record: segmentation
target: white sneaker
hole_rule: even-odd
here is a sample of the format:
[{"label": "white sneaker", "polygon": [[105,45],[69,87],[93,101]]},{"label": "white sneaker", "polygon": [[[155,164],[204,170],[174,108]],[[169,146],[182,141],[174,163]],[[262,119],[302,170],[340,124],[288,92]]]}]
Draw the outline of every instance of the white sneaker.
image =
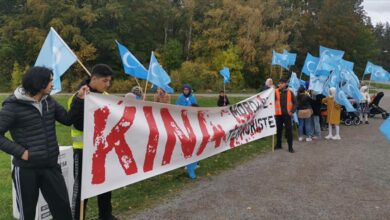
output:
[{"label": "white sneaker", "polygon": [[336,135],[331,138],[334,140],[341,140],[341,137],[338,135]]},{"label": "white sneaker", "polygon": [[307,138],[306,139],[307,142],[311,142],[312,140],[313,139],[309,137]]},{"label": "white sneaker", "polygon": [[303,141],[303,139],[304,138],[300,137],[299,136],[298,141],[302,142],[300,141]]},{"label": "white sneaker", "polygon": [[334,137],[330,134],[326,136],[326,137],[324,138],[328,140],[333,138]]}]

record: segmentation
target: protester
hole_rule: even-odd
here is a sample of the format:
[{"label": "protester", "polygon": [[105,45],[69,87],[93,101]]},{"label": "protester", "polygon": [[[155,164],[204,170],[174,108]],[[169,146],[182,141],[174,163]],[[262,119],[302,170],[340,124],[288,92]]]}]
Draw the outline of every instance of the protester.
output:
[{"label": "protester", "polygon": [[[68,112],[56,101],[50,95],[53,88],[53,72],[45,67],[32,67],[25,74],[22,79],[22,85],[14,91],[14,94],[8,97],[3,103],[3,107],[0,112],[0,150],[1,150],[13,156],[13,166],[12,177],[16,191],[17,203],[21,219],[34,220],[36,213],[36,209],[39,193],[40,191],[47,202],[53,219],[66,220],[72,219],[71,209],[67,189],[60,165],[58,164],[59,148],[56,135],[56,121],[68,126],[72,123],[73,108]],[[10,131],[12,141],[4,136],[7,131]]]},{"label": "protester", "polygon": [[363,117],[364,119],[365,124],[369,124],[368,120],[369,108],[369,103],[371,102],[371,98],[368,91],[368,87],[366,86],[362,86],[360,89],[361,95],[362,93],[363,98],[360,103],[360,121],[363,122]]},{"label": "protester", "polygon": [[265,82],[265,84],[262,90],[263,91],[264,91],[270,88],[275,88],[275,86],[274,86],[272,78],[268,78]]},{"label": "protester", "polygon": [[[182,94],[180,94],[176,102],[176,105],[185,106],[198,106],[196,98],[192,93],[192,89],[191,86],[186,84],[187,85],[182,86],[183,90]],[[195,170],[198,164],[197,162],[185,166],[188,174],[191,179],[196,179],[196,177]]]},{"label": "protester", "polygon": [[[73,142],[74,154],[74,182],[72,210],[73,218],[76,219],[80,219],[80,201],[81,191],[82,163],[83,147],[84,107],[84,95],[79,92],[73,95],[68,101],[68,107],[78,110],[75,118],[75,122],[71,130],[71,134]],[[92,68],[91,78],[88,79],[81,83],[80,87],[88,92],[91,92],[107,94],[106,92],[110,86],[113,73],[110,67],[104,64],[97,64]],[[111,192],[107,192],[97,196],[98,207],[99,211],[99,219],[104,220],[113,220],[117,219],[112,215]],[[86,210],[87,200],[84,200],[84,210]],[[89,148],[94,146],[85,146]]]},{"label": "protester", "polygon": [[313,132],[312,125],[311,117],[313,113],[313,111],[311,105],[312,100],[308,94],[306,94],[305,88],[302,86],[298,89],[297,94],[297,107],[298,113],[299,127],[298,131],[299,141],[303,140],[304,129],[305,129],[306,139],[307,142],[312,141]]},{"label": "protester", "polygon": [[143,99],[143,95],[142,88],[139,86],[134,86],[131,90],[131,92],[126,94],[125,97],[127,99],[132,99],[141,100]]},{"label": "protester", "polygon": [[[332,87],[329,90],[329,96],[323,99],[322,102],[327,105],[327,119],[329,134],[324,138],[327,139],[340,140],[341,138],[339,134],[340,128],[339,123],[340,125],[341,106],[335,102],[336,88]],[[332,128],[333,124],[335,126],[336,132],[334,136],[332,134]]]},{"label": "protester", "polygon": [[164,103],[171,104],[171,95],[167,93],[162,89],[158,87],[156,93],[154,95],[154,102]]},{"label": "protester", "polygon": [[228,106],[230,104],[229,100],[227,96],[223,90],[222,89],[219,93],[218,101],[217,102],[217,106],[221,107],[225,106]]},{"label": "protester", "polygon": [[313,114],[311,118],[312,120],[313,135],[312,139],[320,139],[321,137],[321,117],[322,99],[325,97],[321,94],[316,94],[313,90],[312,93],[312,101],[311,105],[313,110]]},{"label": "protester", "polygon": [[293,147],[292,132],[292,119],[291,117],[294,113],[296,109],[296,101],[293,92],[287,88],[287,80],[282,77],[279,81],[278,87],[275,91],[275,115],[277,127],[277,141],[275,149],[282,149],[282,140],[283,124],[285,128],[285,137],[286,135],[289,151],[290,153],[294,153]]}]

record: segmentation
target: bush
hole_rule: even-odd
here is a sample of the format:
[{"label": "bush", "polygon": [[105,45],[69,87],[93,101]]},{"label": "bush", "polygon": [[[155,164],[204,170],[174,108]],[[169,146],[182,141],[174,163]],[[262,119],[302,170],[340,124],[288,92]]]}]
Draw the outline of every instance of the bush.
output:
[{"label": "bush", "polygon": [[110,93],[126,93],[130,92],[132,87],[137,85],[136,81],[134,79],[128,78],[130,79],[122,80],[114,80],[110,89],[109,90]]}]

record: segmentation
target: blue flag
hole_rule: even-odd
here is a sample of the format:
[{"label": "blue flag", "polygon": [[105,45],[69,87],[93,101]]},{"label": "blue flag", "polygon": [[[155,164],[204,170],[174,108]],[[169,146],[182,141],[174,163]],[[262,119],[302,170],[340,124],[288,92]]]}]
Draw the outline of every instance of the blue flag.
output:
[{"label": "blue flag", "polygon": [[328,56],[334,58],[341,58],[343,57],[345,52],[340,50],[337,50],[329,48],[322,46],[320,46],[320,57],[323,56]]},{"label": "blue flag", "polygon": [[56,94],[62,90],[61,83],[61,77],[70,67],[73,64],[77,61],[77,57],[69,47],[58,34],[54,29],[55,28],[50,28],[49,34],[47,36],[41,49],[37,59],[34,66],[40,66],[50,68],[53,72],[53,82],[54,88],[51,94]]},{"label": "blue flag", "polygon": [[367,75],[372,73],[378,68],[379,68],[381,67],[374,64],[369,61],[368,61],[363,75]]},{"label": "blue flag", "polygon": [[224,78],[224,84],[228,84],[230,80],[230,72],[229,68],[225,67],[219,72]]},{"label": "blue flag", "polygon": [[390,118],[389,118],[385,120],[380,127],[380,130],[385,137],[390,141]]},{"label": "blue flag", "polygon": [[278,65],[288,70],[289,63],[289,59],[287,54],[281,54],[274,51],[273,52],[272,65]]},{"label": "blue flag", "polygon": [[117,41],[116,41],[119,51],[125,73],[134,77],[146,80],[147,78],[148,72],[146,69],[137,59],[128,49]]},{"label": "blue flag", "polygon": [[389,73],[381,67],[380,68],[376,68],[371,74],[371,78],[370,79],[371,81],[382,82],[388,82],[389,80]]},{"label": "blue flag", "polygon": [[170,87],[169,84],[171,81],[170,77],[158,62],[152,51],[152,53],[149,68],[147,80],[151,82],[153,84],[159,87],[168,93],[172,93],[174,92],[173,88]]},{"label": "blue flag", "polygon": [[295,72],[292,72],[291,76],[290,77],[288,85],[291,89],[293,91],[294,95],[297,95],[297,92],[299,88],[301,85],[301,83],[297,76]]},{"label": "blue flag", "polygon": [[283,55],[287,55],[288,59],[288,65],[291,66],[295,65],[297,54],[295,53],[290,53],[286,50],[284,50],[283,53]]},{"label": "blue flag", "polygon": [[310,76],[312,74],[314,74],[317,68],[318,62],[319,62],[319,58],[311,55],[310,53],[307,53],[306,59],[304,65],[302,69],[302,71],[305,75]]},{"label": "blue flag", "polygon": [[348,99],[346,95],[342,90],[338,89],[337,90],[335,98],[335,101],[339,104],[345,107],[346,111],[349,112],[356,112],[356,110],[352,105],[350,101]]}]

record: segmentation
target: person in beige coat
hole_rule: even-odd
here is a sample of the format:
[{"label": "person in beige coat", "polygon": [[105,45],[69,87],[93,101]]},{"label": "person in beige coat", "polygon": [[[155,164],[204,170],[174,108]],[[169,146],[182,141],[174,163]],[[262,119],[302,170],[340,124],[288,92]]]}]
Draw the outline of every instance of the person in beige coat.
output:
[{"label": "person in beige coat", "polygon": [[[333,87],[329,89],[329,93],[330,95],[322,100],[322,101],[326,106],[327,104],[327,118],[329,134],[324,138],[327,139],[340,140],[341,138],[339,134],[340,127],[339,126],[340,124],[341,106],[335,102],[336,88]],[[332,128],[333,124],[335,126],[336,132],[335,136],[332,135]]]}]

